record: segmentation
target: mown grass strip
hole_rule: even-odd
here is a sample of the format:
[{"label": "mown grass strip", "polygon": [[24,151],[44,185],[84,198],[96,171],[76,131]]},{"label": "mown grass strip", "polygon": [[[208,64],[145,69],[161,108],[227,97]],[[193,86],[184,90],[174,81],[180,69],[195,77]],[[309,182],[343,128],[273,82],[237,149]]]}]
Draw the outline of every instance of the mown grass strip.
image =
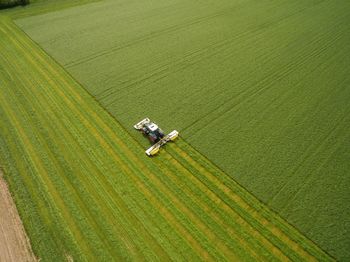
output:
[{"label": "mown grass strip", "polygon": [[[49,165],[47,173],[40,173],[42,177],[43,175],[47,176],[52,178],[46,178],[49,179],[53,179],[52,181],[56,184],[52,186],[50,191],[53,195],[55,191],[57,195],[61,195],[53,188],[59,187],[57,188],[65,189],[65,186],[60,185],[62,186],[56,185],[61,183],[61,178],[57,175],[58,173],[54,176],[55,173],[58,172],[61,174],[65,174],[61,171],[61,172],[55,170],[55,166],[50,165],[55,161],[55,157],[51,157],[51,158],[46,155],[51,153],[51,151],[46,148],[45,150],[45,146],[40,143],[47,141],[47,139],[43,139],[39,140],[38,133],[39,132],[35,132],[36,126],[34,125],[30,127],[31,133],[36,136],[36,148],[38,145],[44,148],[42,149],[44,150],[42,154],[40,154],[40,150],[42,150],[40,147],[36,149],[37,154],[33,154],[41,157],[44,159],[46,159],[45,162],[46,165]],[[78,230],[76,231],[75,232],[75,236],[77,240],[82,241],[81,246],[85,242],[83,242],[87,237],[86,233],[85,233],[83,238],[81,233],[80,235]],[[69,215],[70,211],[66,211],[66,215],[68,215],[65,220],[69,223],[73,223],[73,218]],[[22,110],[22,115],[26,115],[30,111],[30,107],[22,109],[20,106],[20,110]],[[30,120],[31,118],[29,117],[25,120],[19,121],[22,123],[28,123],[35,122],[34,120]],[[61,212],[65,210],[63,203],[60,209]],[[90,232],[89,234],[93,233],[93,232],[89,230],[88,231],[86,227],[84,232]],[[24,105],[23,101],[19,103],[13,103],[14,105],[19,104]],[[86,254],[88,254],[90,248],[86,248]],[[43,186],[45,187],[46,185],[44,182],[39,188]],[[21,97],[18,93],[14,97]],[[61,196],[62,199],[61,202],[64,201],[65,198]],[[57,200],[56,199],[57,203],[61,203]],[[98,243],[96,243],[97,247],[98,247]],[[90,240],[92,242],[93,242],[91,238]],[[39,162],[38,162],[39,165],[41,163]],[[21,85],[20,83],[17,84]],[[25,89],[24,85],[23,88]],[[39,161],[39,159],[36,160]],[[70,192],[71,193],[75,191]],[[71,227],[74,228],[74,226]],[[51,201],[54,202],[56,201]]]},{"label": "mown grass strip", "polygon": [[[132,228],[132,226],[130,225],[127,227]],[[125,219],[125,221],[130,221],[127,219]],[[132,239],[130,237],[127,239]],[[66,139],[68,137],[67,135]],[[160,255],[160,254],[161,253],[157,254]],[[48,98],[47,96],[46,98]],[[94,177],[93,175],[92,177]],[[102,202],[104,202],[103,200]],[[29,95],[30,95],[30,94],[29,93]],[[90,169],[90,171],[91,171],[91,170]],[[135,233],[136,233],[136,232],[135,231]]]},{"label": "mown grass strip", "polygon": [[[7,57],[3,63],[8,64],[12,59],[15,63],[4,70],[10,79],[4,87],[11,89],[2,99],[8,102],[3,104],[8,108],[0,116],[5,115],[10,127],[14,126],[20,130],[15,134],[27,143],[18,144],[20,151],[13,148],[11,143],[2,141],[14,156],[22,150],[29,160],[33,180],[41,179],[39,186],[50,186],[43,194],[54,194],[54,199],[42,205],[54,205],[57,213],[64,217],[56,216],[57,224],[73,239],[66,243],[61,240],[68,236],[57,236],[58,248],[61,252],[70,251],[77,259],[117,257],[127,259],[144,259],[211,260],[257,260],[262,259],[287,260],[292,251],[285,249],[282,253],[277,250],[281,245],[274,240],[272,235],[265,228],[248,226],[257,224],[251,202],[242,208],[228,209],[221,199],[222,195],[229,199],[240,200],[233,189],[223,185],[218,176],[222,175],[199,155],[191,155],[191,149],[179,141],[178,146],[171,145],[176,153],[176,158],[164,151],[159,158],[151,159],[144,157],[142,149],[109,114],[105,111],[60,67],[27,38],[9,21],[4,24],[0,33],[6,36],[3,41],[10,41],[12,55]],[[17,69],[18,73],[30,72],[27,77],[10,76]],[[199,178],[203,175],[210,177],[208,185]],[[209,171],[194,162],[194,160],[204,162]],[[66,224],[62,222],[63,218],[71,220]],[[6,133],[14,139],[13,135],[6,129]],[[74,247],[68,247],[69,243],[75,243]],[[59,257],[59,251],[52,253]],[[213,186],[220,189],[211,191]],[[20,173],[27,172],[24,167]],[[41,248],[40,255],[45,256]],[[16,112],[14,107],[21,107]]]},{"label": "mown grass strip", "polygon": [[[246,221],[251,221],[257,226],[261,228],[260,232],[267,230],[267,235],[271,236],[271,240],[275,239],[276,246],[280,246],[283,250],[287,251],[288,255],[295,259],[304,258],[311,260],[315,257],[320,257],[324,259],[330,259],[328,255],[314,244],[308,240],[293,228],[287,225],[280,217],[268,210],[262,203],[251,197],[251,195],[224,173],[214,166],[191,147],[182,142],[180,146],[177,144],[175,149],[171,148],[168,149],[176,159],[183,161],[187,161],[187,165],[189,169],[196,169],[201,172],[191,172],[194,174],[200,174],[199,179],[205,183],[210,188],[220,195],[225,202],[230,206],[234,206],[239,205],[240,214],[244,217]],[[221,175],[216,176],[211,175],[216,173]],[[287,230],[281,232],[281,227]],[[268,218],[264,216],[268,214]],[[293,257],[297,254],[297,257]],[[253,218],[248,217],[253,216]]]},{"label": "mown grass strip", "polygon": [[[228,206],[213,192],[194,176],[192,171],[187,168],[170,155],[166,155],[164,159],[160,160],[160,166],[163,161],[169,161],[173,165],[174,171],[173,175],[167,173],[167,177],[174,176],[171,178],[177,182],[173,182],[172,187],[176,188],[176,185],[181,185],[179,190],[183,191],[179,195],[185,194],[189,195],[189,199],[201,207],[204,212],[211,213],[205,220],[209,222],[213,220],[220,226],[215,229],[225,228],[225,237],[236,241],[240,250],[248,252],[247,256],[252,255],[251,259],[258,260],[264,258],[270,260],[281,258],[287,261],[287,257],[282,253],[273,251],[277,251],[273,245],[257,234],[256,230],[248,226],[244,222],[238,213],[237,213]],[[276,257],[270,255],[275,252]],[[215,210],[221,210],[216,214]],[[232,245],[233,241],[227,244]],[[205,213],[200,215],[205,217]],[[264,242],[264,246],[260,244]],[[179,174],[183,174],[180,177]]]},{"label": "mown grass strip", "polygon": [[[102,140],[99,141],[105,144],[106,143]],[[88,125],[90,124],[86,121],[85,124]],[[108,145],[104,145],[107,147],[108,149]],[[124,166],[123,162],[121,165]],[[48,80],[49,80],[49,79],[48,78]],[[61,95],[62,95],[62,94],[61,93]]]},{"label": "mown grass strip", "polygon": [[[93,126],[88,121],[84,121],[84,123],[88,129],[93,129]],[[177,205],[181,205],[181,202],[177,202],[177,200],[174,196],[172,199],[173,200],[168,202],[169,204],[175,201],[176,202],[179,204]],[[186,211],[187,210],[185,206],[182,206],[182,211]],[[188,212],[186,213],[192,217],[192,219],[195,219],[195,217],[191,215],[191,211],[189,214]],[[105,144],[104,148],[108,148],[108,146],[109,145]],[[104,143],[104,141],[102,140],[98,141],[101,143]],[[178,216],[182,216],[182,213],[178,213]],[[205,226],[206,225],[202,224],[202,228],[205,228]],[[161,187],[163,185],[159,184],[158,183],[158,188],[159,186]],[[204,240],[206,237],[203,236],[202,239]],[[188,222],[187,224],[186,222],[185,225],[189,226]],[[146,169],[144,169],[142,171],[146,172]],[[50,78],[47,78],[48,81],[50,81]],[[217,253],[216,256],[219,256],[219,253]],[[195,230],[194,226],[192,229],[192,230]],[[99,117],[97,116],[96,116],[97,118]],[[93,119],[90,120],[93,121]],[[114,153],[112,152],[111,152],[112,154]],[[151,172],[150,175],[152,175]],[[164,190],[163,193],[165,192]],[[152,186],[151,188],[153,188]],[[164,199],[163,197],[162,199]],[[192,231],[194,232],[196,231]],[[127,153],[127,150],[126,151]]]}]

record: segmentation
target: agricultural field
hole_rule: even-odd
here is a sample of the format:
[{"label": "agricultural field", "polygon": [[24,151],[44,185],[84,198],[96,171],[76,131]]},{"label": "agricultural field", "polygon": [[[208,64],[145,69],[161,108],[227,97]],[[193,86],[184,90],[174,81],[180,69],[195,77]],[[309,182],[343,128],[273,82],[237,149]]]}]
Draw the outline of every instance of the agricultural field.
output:
[{"label": "agricultural field", "polygon": [[314,0],[278,1],[226,0],[201,2],[190,0],[142,1],[108,0],[15,21],[20,27],[87,89],[97,102],[110,112],[137,141],[146,147],[146,143],[132,128],[133,124],[147,115],[169,130],[175,128],[179,130],[184,140],[321,247],[339,260],[349,260],[350,204],[350,151],[350,52],[349,1]]},{"label": "agricultural field", "polygon": [[238,184],[182,139],[166,147],[159,156],[151,159],[145,156],[143,147],[78,83],[57,63],[15,25],[9,17],[3,15],[0,19],[0,81],[1,85],[0,100],[0,162],[31,243],[35,256],[43,261],[85,261],[139,260],[214,261],[254,261],[258,260],[275,261],[329,261],[333,259]]}]

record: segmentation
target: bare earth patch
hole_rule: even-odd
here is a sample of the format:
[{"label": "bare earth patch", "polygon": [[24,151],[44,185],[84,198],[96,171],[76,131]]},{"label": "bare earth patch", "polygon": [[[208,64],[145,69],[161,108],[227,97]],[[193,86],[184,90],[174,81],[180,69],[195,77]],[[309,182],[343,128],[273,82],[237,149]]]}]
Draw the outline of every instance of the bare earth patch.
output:
[{"label": "bare earth patch", "polygon": [[36,261],[34,254],[32,252],[28,238],[25,232],[21,221],[14,202],[12,198],[7,185],[3,177],[3,175],[0,170],[0,261]]}]

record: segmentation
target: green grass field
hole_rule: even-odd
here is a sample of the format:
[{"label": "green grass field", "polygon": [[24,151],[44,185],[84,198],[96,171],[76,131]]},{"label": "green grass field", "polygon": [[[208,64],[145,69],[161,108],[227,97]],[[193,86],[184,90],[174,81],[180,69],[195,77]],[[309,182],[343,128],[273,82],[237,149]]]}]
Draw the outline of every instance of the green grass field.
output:
[{"label": "green grass field", "polygon": [[259,260],[276,261],[330,261],[330,257],[221,171],[182,139],[166,147],[159,156],[151,159],[145,156],[143,147],[62,68],[30,39],[8,17],[0,17],[0,106],[0,160],[36,256],[43,261],[64,261],[72,259],[79,261],[145,260],[208,261],[255,261]]},{"label": "green grass field", "polygon": [[349,21],[350,5],[348,1],[315,0],[279,1],[224,0],[204,2],[179,0],[155,1],[133,1],[120,0],[100,2],[20,20],[16,23],[61,64],[141,143],[146,146],[140,135],[132,130],[132,125],[147,115],[169,130],[176,127],[181,133],[183,138],[251,192],[276,211],[323,248],[340,260],[350,259],[350,237],[345,233],[350,231],[349,157],[350,137],[350,73],[350,32]]}]

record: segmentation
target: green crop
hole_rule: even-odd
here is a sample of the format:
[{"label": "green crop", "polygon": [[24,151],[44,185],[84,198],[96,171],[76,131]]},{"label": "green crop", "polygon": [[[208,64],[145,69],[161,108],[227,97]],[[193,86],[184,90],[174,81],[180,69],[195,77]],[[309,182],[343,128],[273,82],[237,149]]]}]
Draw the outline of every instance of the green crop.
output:
[{"label": "green crop", "polygon": [[30,39],[10,20],[10,19],[0,18],[0,79],[1,83],[0,102],[0,160],[36,256],[45,261],[62,261],[72,258],[77,261],[172,260],[181,261],[216,260],[225,261],[242,260],[249,261],[262,259],[273,261],[292,259],[300,261],[315,259],[327,261],[332,260],[329,256],[250,194],[183,140],[167,145],[158,157],[150,158],[145,156],[143,147],[80,85],[59,65]]},{"label": "green crop", "polygon": [[91,95],[118,120],[135,139],[147,147],[143,137],[132,129],[133,124],[145,117],[150,117],[167,130],[177,129],[185,140],[270,207],[323,248],[342,261],[349,259],[349,213],[349,180],[350,102],[349,75],[350,68],[349,21],[350,6],[347,1],[321,1],[317,0],[275,1],[223,0],[202,2],[193,0],[137,1],[118,0],[100,2],[59,12],[18,20],[17,24],[37,42],[88,90]]}]

